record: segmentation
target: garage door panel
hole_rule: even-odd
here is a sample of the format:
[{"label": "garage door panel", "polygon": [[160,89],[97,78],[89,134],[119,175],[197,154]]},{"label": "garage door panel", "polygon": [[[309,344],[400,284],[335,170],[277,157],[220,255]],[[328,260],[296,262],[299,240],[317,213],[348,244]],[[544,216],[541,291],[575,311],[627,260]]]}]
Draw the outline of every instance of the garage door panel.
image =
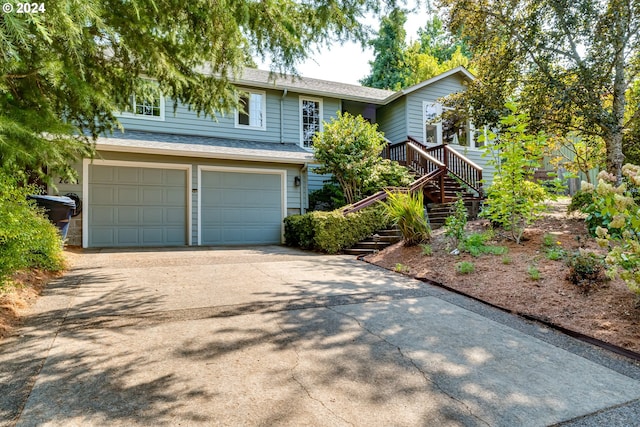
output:
[{"label": "garage door panel", "polygon": [[95,208],[91,210],[90,219],[90,223],[94,224],[111,225],[115,224],[115,208],[108,207],[104,207],[100,206],[99,208]]},{"label": "garage door panel", "polygon": [[163,177],[165,171],[161,169],[156,169],[146,168],[141,170],[139,184],[148,184],[153,185],[164,184]]},{"label": "garage door panel", "polygon": [[114,183],[127,184],[138,184],[139,182],[140,171],[139,168],[118,167],[114,167],[115,171],[116,171]]},{"label": "garage door panel", "polygon": [[210,171],[202,171],[201,176],[201,240],[203,244],[278,244],[281,240],[283,201],[282,174],[276,173],[265,173]]},{"label": "garage door panel", "polygon": [[178,188],[169,188],[165,189],[163,196],[164,196],[164,200],[167,204],[174,205],[183,206],[185,201],[185,192],[184,187]]},{"label": "garage door panel", "polygon": [[[139,188],[136,186],[125,185],[121,185],[116,188],[116,199],[115,204],[119,205],[124,204],[138,204],[141,200],[139,192]],[[117,185],[116,183],[112,185]]]},{"label": "garage door panel", "polygon": [[105,204],[109,205],[113,204],[115,199],[114,194],[115,196],[115,190],[112,186],[100,185],[94,185],[92,189],[92,194],[93,198],[101,204]]},{"label": "garage door panel", "polygon": [[148,225],[158,225],[163,224],[164,209],[159,207],[152,207],[148,208],[142,208],[142,218],[143,224]]},{"label": "garage door panel", "polygon": [[139,243],[139,229],[136,227],[118,227],[116,232],[117,238],[117,245],[134,246]]},{"label": "garage door panel", "polygon": [[116,207],[117,215],[117,224],[124,225],[138,225],[140,221],[139,220],[139,208],[135,207]]},{"label": "garage door panel", "polygon": [[96,247],[125,246],[164,246],[185,245],[187,241],[187,172],[183,169],[170,169],[116,166],[92,165],[90,169],[89,186],[89,246]]},{"label": "garage door panel", "polygon": [[141,189],[142,194],[141,199],[143,204],[162,204],[164,200],[163,194],[165,193],[164,189],[156,187],[150,187],[146,188]]}]

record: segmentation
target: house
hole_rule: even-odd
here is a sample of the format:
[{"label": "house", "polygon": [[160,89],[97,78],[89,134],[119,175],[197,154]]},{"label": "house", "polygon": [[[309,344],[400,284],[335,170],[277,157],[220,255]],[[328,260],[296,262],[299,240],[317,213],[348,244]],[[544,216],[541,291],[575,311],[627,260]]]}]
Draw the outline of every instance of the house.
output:
[{"label": "house", "polygon": [[244,93],[241,101],[246,109],[216,119],[200,117],[181,104],[174,113],[173,103],[159,94],[155,100],[137,103],[133,96],[131,113],[122,113],[120,119],[126,131],[97,139],[97,158],[78,165],[81,179],[78,184],[58,184],[58,193],[76,193],[83,201],[83,213],[73,218],[69,233],[69,244],[87,247],[121,247],[211,245],[277,244],[282,242],[284,216],[305,212],[308,204],[308,192],[321,187],[324,178],[313,173],[312,137],[339,111],[359,114],[376,124],[392,143],[407,140],[407,135],[424,144],[434,146],[449,139],[460,151],[479,164],[483,163],[470,126],[457,126],[453,135],[445,119],[438,119],[443,107],[436,101],[441,97],[463,90],[465,82],[474,78],[466,69],[459,67],[415,86],[396,92],[307,78],[274,77],[267,71],[247,68],[235,83]]}]

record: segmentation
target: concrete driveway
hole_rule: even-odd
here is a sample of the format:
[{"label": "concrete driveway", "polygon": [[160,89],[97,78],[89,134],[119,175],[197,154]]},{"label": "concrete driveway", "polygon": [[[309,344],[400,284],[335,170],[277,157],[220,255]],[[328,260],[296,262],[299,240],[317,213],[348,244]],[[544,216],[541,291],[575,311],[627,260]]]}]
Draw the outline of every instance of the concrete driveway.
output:
[{"label": "concrete driveway", "polygon": [[90,252],[73,255],[74,267],[65,277],[50,286],[17,336],[0,346],[0,419],[4,425],[98,426],[173,425],[408,426],[469,426],[640,425],[640,367],[603,351],[467,299],[344,256],[321,256],[277,246],[251,249],[204,249]]}]

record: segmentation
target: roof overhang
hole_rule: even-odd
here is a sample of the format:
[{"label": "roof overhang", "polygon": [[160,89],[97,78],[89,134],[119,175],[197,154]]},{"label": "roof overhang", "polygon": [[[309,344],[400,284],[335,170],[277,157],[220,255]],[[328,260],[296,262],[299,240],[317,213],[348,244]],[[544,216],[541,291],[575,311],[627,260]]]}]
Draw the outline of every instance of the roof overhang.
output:
[{"label": "roof overhang", "polygon": [[96,143],[96,150],[101,151],[169,156],[242,161],[269,163],[283,163],[301,165],[315,163],[313,152],[296,150],[290,151],[277,150],[272,151],[267,149],[261,150],[236,147],[224,147],[212,145],[204,145],[196,143],[180,143],[151,140],[147,141],[135,139],[99,137]]}]

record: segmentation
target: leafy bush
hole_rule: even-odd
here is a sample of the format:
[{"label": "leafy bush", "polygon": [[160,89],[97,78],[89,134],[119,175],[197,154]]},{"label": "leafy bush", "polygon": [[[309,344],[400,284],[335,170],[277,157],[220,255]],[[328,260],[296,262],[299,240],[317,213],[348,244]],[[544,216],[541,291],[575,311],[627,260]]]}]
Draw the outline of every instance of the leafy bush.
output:
[{"label": "leafy bush", "polygon": [[36,193],[37,189],[30,186],[19,186],[16,179],[0,172],[0,236],[0,288],[8,283],[11,275],[17,271],[25,269],[34,268],[56,271],[63,268],[62,241],[56,227],[51,224],[44,216],[41,210],[35,207],[34,203],[26,200],[27,195]]},{"label": "leafy bush", "polygon": [[362,193],[363,197],[371,195],[381,190],[386,187],[407,187],[414,179],[407,168],[394,161],[380,158],[378,162],[370,170],[369,176],[365,177]]},{"label": "leafy bush", "polygon": [[475,267],[473,263],[467,261],[463,261],[456,264],[456,271],[460,274],[469,274],[474,272],[475,271]]},{"label": "leafy bush", "polygon": [[454,205],[454,211],[452,215],[448,216],[445,220],[444,229],[445,227],[445,235],[451,239],[454,247],[457,247],[459,242],[463,240],[465,232],[465,228],[467,224],[468,214],[464,201],[459,193],[458,198]]},{"label": "leafy bush", "polygon": [[586,293],[606,279],[604,273],[605,269],[604,260],[594,253],[581,249],[568,258],[567,263],[569,270],[567,274],[566,279],[575,285],[580,286]]},{"label": "leafy bush", "polygon": [[324,212],[320,211],[311,212],[303,215],[292,215],[285,218],[285,240],[287,245],[299,247],[305,249],[316,250],[328,253],[336,253],[345,248],[349,247],[375,231],[384,228],[388,223],[382,207],[371,207],[345,216],[339,211]]},{"label": "leafy bush", "polygon": [[545,251],[545,255],[548,260],[552,260],[555,261],[559,260],[564,259],[566,255],[566,251],[563,249],[558,247],[554,247],[552,248],[547,248]]},{"label": "leafy bush", "polygon": [[346,205],[346,200],[342,191],[339,185],[331,181],[329,182],[325,182],[322,189],[314,190],[309,193],[309,205],[312,210],[331,211],[342,207]]},{"label": "leafy bush", "polygon": [[636,200],[636,196],[640,187],[640,166],[627,164],[622,167],[624,182],[616,186],[616,177],[605,171],[599,172],[597,187],[583,182],[583,190],[592,194],[592,202],[581,210],[588,215],[586,219],[590,232],[594,233],[600,246],[608,249],[608,253],[605,259],[608,268],[606,273],[609,278],[619,277],[623,279],[630,290],[636,294],[640,304],[640,206]]},{"label": "leafy bush", "polygon": [[424,242],[430,238],[430,228],[425,219],[424,214],[424,209],[423,196],[422,192],[417,192],[413,194],[409,193],[395,192],[397,193],[388,193],[387,201],[383,203],[386,214],[390,222],[397,226],[402,233],[405,245],[414,245]]},{"label": "leafy bush", "polygon": [[366,181],[370,178],[375,166],[382,161],[380,155],[386,142],[382,134],[377,131],[377,125],[369,123],[361,116],[354,116],[348,113],[337,112],[337,118],[332,118],[330,122],[324,124],[323,132],[316,134],[313,141],[315,158],[323,165],[315,170],[322,174],[332,174],[341,187],[347,203],[351,204],[363,198],[363,191]]},{"label": "leafy bush", "polygon": [[579,190],[572,196],[571,201],[566,211],[570,214],[578,211],[582,211],[586,208],[593,203],[593,192],[591,191]]}]

